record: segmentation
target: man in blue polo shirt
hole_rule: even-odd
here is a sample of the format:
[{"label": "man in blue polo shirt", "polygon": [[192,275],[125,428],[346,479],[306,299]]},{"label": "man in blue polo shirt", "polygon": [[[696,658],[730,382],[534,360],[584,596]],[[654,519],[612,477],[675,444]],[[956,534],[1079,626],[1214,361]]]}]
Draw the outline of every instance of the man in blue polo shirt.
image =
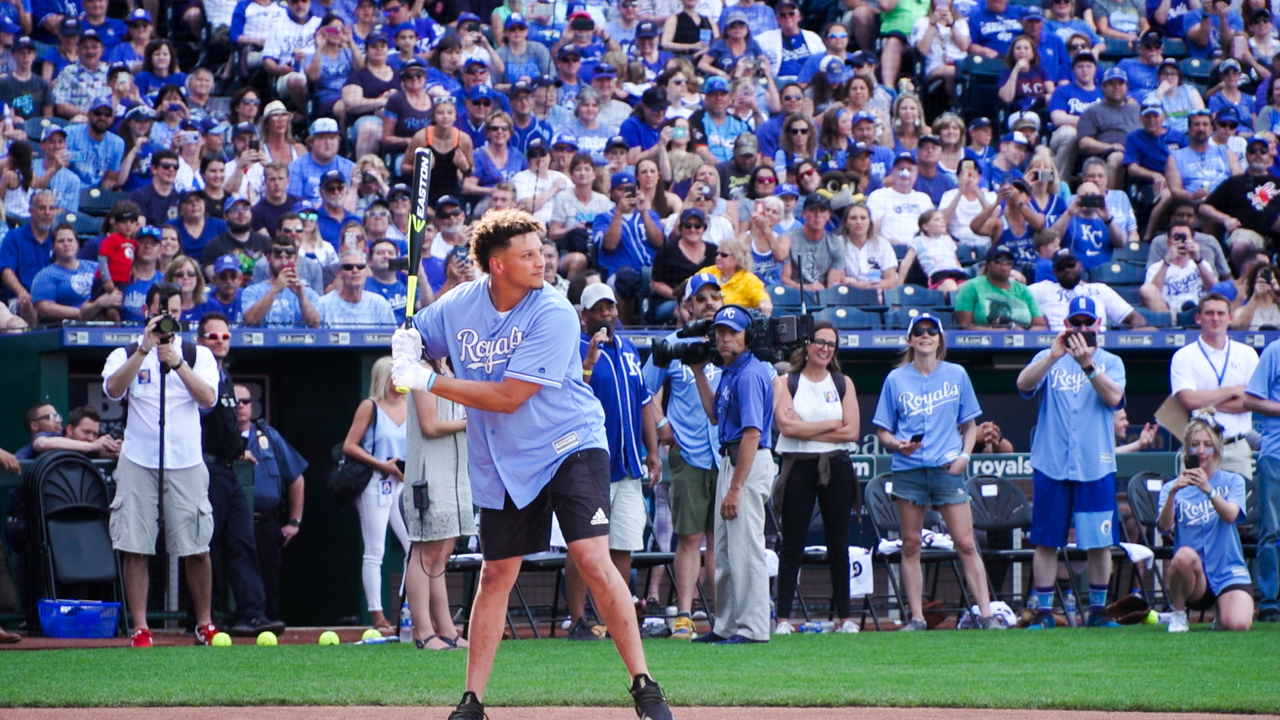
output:
[{"label": "man in blue polo shirt", "polygon": [[[602,282],[586,286],[581,297],[581,313],[583,328],[579,343],[584,379],[605,410],[605,431],[610,457],[610,516],[609,549],[614,564],[623,578],[629,581],[631,573],[631,552],[644,549],[643,537],[647,518],[642,480],[646,473],[652,479],[661,478],[662,468],[658,453],[652,397],[642,378],[640,356],[632,342],[614,333],[618,317],[616,297],[611,287]],[[584,619],[587,588],[575,564],[566,563],[566,584],[571,627],[567,637],[571,640],[598,640]]]},{"label": "man in blue polo shirt", "polygon": [[0,281],[4,285],[0,290],[0,297],[8,302],[11,311],[26,320],[29,326],[34,327],[36,323],[36,315],[30,290],[36,275],[53,261],[53,246],[51,234],[57,210],[55,195],[52,190],[36,190],[30,198],[29,207],[31,218],[29,222],[9,232],[0,245]]},{"label": "man in blue polo shirt", "polygon": [[1086,567],[1090,589],[1088,626],[1119,627],[1104,613],[1111,568],[1110,546],[1116,542],[1115,447],[1113,416],[1125,403],[1125,367],[1120,358],[1100,348],[1089,346],[1082,331],[1098,329],[1098,316],[1094,299],[1083,295],[1070,301],[1065,325],[1049,349],[1039,352],[1017,378],[1017,388],[1025,399],[1040,395],[1037,427],[1031,450],[1035,502],[1030,539],[1036,547],[1033,563],[1034,605],[1039,615],[1032,627],[1053,628],[1053,590],[1058,570],[1057,548],[1066,546],[1068,531],[1074,524],[1077,547],[1088,551]]},{"label": "man in blue polo shirt", "polygon": [[1077,146],[1077,127],[1080,117],[1087,108],[1102,100],[1102,94],[1097,85],[1097,60],[1090,52],[1080,52],[1074,58],[1071,65],[1072,77],[1070,81],[1056,86],[1047,108],[1055,128],[1050,140],[1050,148],[1055,152],[1055,161],[1062,176],[1069,176],[1074,169]]},{"label": "man in blue polo shirt", "polygon": [[638,105],[639,113],[634,113],[622,122],[619,133],[627,142],[629,147],[627,159],[627,164],[633,166],[645,158],[656,159],[660,151],[659,142],[662,137],[665,113],[670,104],[663,90],[655,86],[644,91]]},{"label": "man in blue polo shirt", "polygon": [[[691,613],[699,575],[704,562],[708,578],[715,577],[714,523],[719,441],[718,427],[704,412],[693,369],[680,360],[673,360],[665,367],[657,367],[652,352],[642,370],[647,388],[655,395],[655,424],[660,442],[668,446],[669,490],[673,529],[678,538],[673,566],[678,608],[672,634],[673,639],[692,640],[694,629]],[[681,316],[691,321],[712,320],[723,303],[718,277],[709,273],[697,273],[686,282]],[[706,364],[702,369],[712,393],[718,389],[722,370],[714,364]],[[702,338],[678,338],[674,331],[663,340],[668,343],[702,343]],[[701,547],[705,536],[707,552],[703,561]]]},{"label": "man in blue polo shirt", "polygon": [[968,49],[969,53],[992,59],[1002,58],[1006,55],[1014,37],[1024,32],[1021,20],[1024,10],[1022,6],[1009,6],[1008,0],[986,0],[984,7],[970,14],[968,21],[972,41]]},{"label": "man in blue polo shirt", "polygon": [[1123,59],[1115,66],[1126,73],[1129,95],[1141,103],[1159,84],[1158,75],[1159,67],[1163,60],[1162,51],[1162,37],[1159,32],[1151,30],[1142,34],[1138,42],[1138,56]]},{"label": "man in blue polo shirt", "polygon": [[719,389],[713,392],[703,370],[706,361],[691,365],[705,412],[719,428],[721,461],[716,494],[718,513],[715,522],[716,575],[715,622],[712,632],[693,641],[705,643],[743,644],[768,642],[770,637],[769,578],[765,563],[764,529],[765,504],[771,493],[776,467],[771,453],[773,413],[772,369],[754,356],[747,346],[751,319],[745,307],[731,305],[719,309],[713,321],[714,340],[724,367]]},{"label": "man in blue polo shirt", "polygon": [[1130,178],[1152,183],[1157,195],[1168,195],[1164,192],[1166,186],[1164,173],[1170,153],[1186,145],[1186,138],[1184,134],[1165,127],[1163,106],[1157,100],[1152,100],[1143,104],[1141,110],[1142,127],[1126,135],[1124,160]]}]

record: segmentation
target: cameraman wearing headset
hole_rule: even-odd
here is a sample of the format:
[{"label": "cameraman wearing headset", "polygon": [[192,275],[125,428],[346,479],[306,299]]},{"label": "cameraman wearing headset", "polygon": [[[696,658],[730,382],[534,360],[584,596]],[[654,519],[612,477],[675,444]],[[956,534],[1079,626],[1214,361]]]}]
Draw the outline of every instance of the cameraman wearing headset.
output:
[{"label": "cameraman wearing headset", "polygon": [[[122,553],[126,601],[134,626],[132,647],[151,647],[153,638],[147,624],[148,558],[154,554],[160,503],[164,504],[167,551],[186,559],[187,577],[197,622],[197,644],[208,645],[217,631],[210,619],[211,569],[209,545],[213,529],[212,509],[208,497],[209,474],[202,454],[200,411],[216,404],[219,378],[217,362],[207,347],[185,346],[180,335],[181,295],[177,285],[157,282],[147,293],[148,321],[138,344],[112,351],[102,372],[106,397],[118,401],[128,396],[127,429],[115,475],[118,486],[110,526],[113,548]],[[161,382],[165,383],[163,408],[161,404]],[[158,452],[163,439],[163,463]]]},{"label": "cameraman wearing headset", "polygon": [[770,640],[770,591],[764,545],[765,504],[771,493],[776,470],[771,451],[774,397],[771,367],[754,356],[749,347],[750,313],[741,306],[728,305],[717,311],[711,327],[715,347],[723,359],[723,372],[718,390],[713,391],[703,371],[707,361],[690,364],[706,415],[720,430],[720,468],[716,488],[717,515],[714,522],[715,572],[715,624],[712,632],[692,642],[735,644],[762,643]]}]

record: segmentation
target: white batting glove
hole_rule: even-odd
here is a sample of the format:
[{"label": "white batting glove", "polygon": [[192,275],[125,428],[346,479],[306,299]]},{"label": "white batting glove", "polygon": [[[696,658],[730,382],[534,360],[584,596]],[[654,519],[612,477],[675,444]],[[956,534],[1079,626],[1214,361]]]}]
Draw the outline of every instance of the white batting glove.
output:
[{"label": "white batting glove", "polygon": [[421,365],[417,360],[406,357],[398,357],[393,360],[392,369],[392,381],[394,386],[398,388],[406,388],[410,390],[429,391],[434,384],[437,374],[433,371]]},{"label": "white batting glove", "polygon": [[416,363],[422,356],[422,337],[416,329],[399,328],[394,332],[391,345],[393,359],[408,358]]}]

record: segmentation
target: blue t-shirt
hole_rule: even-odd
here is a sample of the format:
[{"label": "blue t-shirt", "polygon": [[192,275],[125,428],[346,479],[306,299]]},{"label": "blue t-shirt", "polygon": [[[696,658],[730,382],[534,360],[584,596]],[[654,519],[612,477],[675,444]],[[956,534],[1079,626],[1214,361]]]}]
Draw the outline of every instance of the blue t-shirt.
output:
[{"label": "blue t-shirt", "polygon": [[719,38],[712,42],[706,54],[712,58],[712,64],[718,69],[729,74],[740,59],[746,57],[755,58],[763,55],[763,51],[754,40],[748,39],[744,55],[733,55],[725,38]]},{"label": "blue t-shirt", "polygon": [[[351,51],[343,47],[336,58],[331,58],[326,54],[320,53],[320,77],[312,86],[315,91],[315,98],[322,103],[335,101],[341,97],[342,89],[347,83],[348,76],[353,72],[353,57]],[[303,67],[309,67],[315,53],[310,53],[303,59]]]},{"label": "blue t-shirt", "polygon": [[388,301],[395,316],[397,325],[403,324],[406,315],[407,297],[407,286],[405,282],[397,277],[394,283],[384,284],[371,277],[367,277],[365,285],[365,290],[379,295]]},{"label": "blue t-shirt", "polygon": [[[0,244],[0,269],[10,269],[15,273],[22,285],[30,291],[36,275],[53,261],[53,250],[52,233],[43,243],[37,242],[32,233],[30,224],[28,223],[9,232]],[[14,297],[5,286],[0,288],[4,298]]]},{"label": "blue t-shirt", "polygon": [[1110,260],[1113,248],[1110,238],[1108,225],[1100,218],[1086,218],[1077,214],[1069,221],[1063,240],[1064,246],[1069,246],[1079,259],[1082,266],[1086,269],[1092,269]]},{"label": "blue t-shirt", "polygon": [[141,95],[148,96],[157,93],[166,85],[175,85],[180,88],[185,88],[187,74],[179,72],[174,72],[163,78],[158,77],[147,71],[141,71],[135,75],[134,81],[138,88]]},{"label": "blue t-shirt", "polygon": [[80,179],[84,187],[100,186],[106,171],[119,169],[125,152],[125,140],[110,132],[106,132],[101,140],[95,142],[91,137],[88,123],[72,124],[67,128],[66,146],[71,155],[71,169]]},{"label": "blue t-shirt", "polygon": [[944,361],[938,363],[933,372],[925,376],[912,363],[896,368],[889,373],[882,386],[872,423],[902,440],[907,440],[917,434],[924,434],[920,449],[910,456],[893,453],[891,467],[896,472],[919,468],[936,468],[952,463],[963,451],[963,441],[957,427],[978,417],[982,412],[968,374],[962,366]]},{"label": "blue t-shirt", "polygon": [[129,178],[121,189],[124,192],[131,192],[150,184],[152,179],[152,157],[157,150],[148,142],[135,153],[135,159],[131,168]]},{"label": "blue t-shirt", "polygon": [[[772,378],[769,367],[748,351],[742,353],[732,364],[724,368],[720,386],[716,393],[716,409],[722,444],[740,441],[746,428],[755,428],[760,431],[759,448],[772,448],[773,398]],[[742,311],[731,309],[734,313]]]},{"label": "blue t-shirt", "polygon": [[1171,130],[1165,130],[1163,134],[1158,136],[1152,135],[1144,129],[1140,128],[1129,133],[1126,137],[1124,159],[1125,164],[1138,163],[1142,168],[1163,174],[1166,170],[1167,160],[1171,152],[1186,146],[1186,139],[1184,134]]},{"label": "blue t-shirt", "polygon": [[288,193],[301,199],[316,202],[321,200],[319,183],[322,175],[327,171],[336,169],[342,173],[347,184],[351,185],[351,177],[355,166],[354,162],[340,155],[336,156],[326,164],[318,164],[313,158],[311,154],[307,153],[290,162]]},{"label": "blue t-shirt", "polygon": [[479,148],[475,153],[475,176],[480,185],[484,187],[491,187],[501,182],[510,182],[517,172],[527,169],[528,163],[524,155],[508,148],[506,163],[504,167],[498,167],[490,155],[488,145]]},{"label": "blue t-shirt", "polygon": [[[622,267],[631,267],[637,270],[652,266],[655,248],[649,242],[643,219],[639,212],[633,212],[621,220],[621,236],[619,244],[612,252],[603,247],[604,235],[612,222],[616,209],[595,215],[591,228],[592,243],[597,246],[597,263],[610,275]],[[661,227],[662,221],[656,211],[650,210],[648,212],[654,223]]]},{"label": "blue t-shirt", "polygon": [[242,291],[238,288],[234,299],[229,303],[222,303],[214,293],[210,293],[205,303],[199,307],[201,316],[213,312],[221,313],[229,319],[232,324],[242,322],[242,306],[241,301]]},{"label": "blue t-shirt", "polygon": [[945,192],[958,186],[956,175],[947,172],[939,165],[936,170],[933,178],[927,178],[922,174],[918,174],[913,189],[928,194],[935,207],[940,207],[941,198]]},{"label": "blue t-shirt", "polygon": [[1183,19],[1190,11],[1190,4],[1188,0],[1172,0],[1165,24],[1161,24],[1156,21],[1155,13],[1162,0],[1146,0],[1145,4],[1147,17],[1153,29],[1159,30],[1164,37],[1181,38],[1185,37],[1185,30]]},{"label": "blue t-shirt", "polygon": [[97,31],[101,40],[105,57],[127,37],[128,28],[123,21],[115,18],[107,17],[102,24],[95,24],[88,22],[87,18],[81,17],[82,28],[87,29],[91,28]]},{"label": "blue t-shirt", "polygon": [[1003,55],[1007,53],[1014,38],[1022,33],[1021,17],[1024,11],[1023,6],[1009,5],[1005,12],[998,14],[992,13],[986,8],[984,3],[983,7],[970,15],[968,20],[972,41],[982,47],[994,50]]},{"label": "blue t-shirt", "polygon": [[225,221],[219,218],[206,217],[204,222],[203,231],[198,237],[190,234],[180,218],[176,218],[166,223],[177,229],[183,250],[183,254],[193,258],[204,258],[203,251],[205,246],[216,237],[227,232],[228,228]]},{"label": "blue t-shirt", "polygon": [[[1108,407],[1093,388],[1079,363],[1069,354],[1064,354],[1052,366],[1032,392],[1020,394],[1028,399],[1038,394],[1040,398],[1036,429],[1032,442],[1031,466],[1053,480],[1092,482],[1116,471],[1113,424],[1114,412],[1124,406],[1124,397],[1116,407]],[[1091,358],[1095,368],[1108,376],[1123,389],[1126,384],[1125,368],[1122,359],[1098,347]],[[1049,354],[1050,349],[1040,351],[1031,362],[1039,362]]]},{"label": "blue t-shirt", "polygon": [[1056,86],[1047,107],[1050,112],[1056,111],[1063,111],[1078,117],[1090,106],[1102,101],[1103,97],[1100,89],[1096,86],[1091,90],[1085,90],[1073,81]]},{"label": "blue t-shirt", "polygon": [[[1187,35],[1187,31],[1199,24],[1207,13],[1202,9],[1190,11],[1181,17],[1182,27],[1181,36],[1187,37],[1187,47],[1191,57],[1205,59],[1215,50],[1222,49],[1220,34],[1222,17],[1210,14],[1210,30],[1206,45],[1199,45]],[[1243,32],[1244,28],[1243,21],[1238,10],[1228,13],[1228,24],[1231,30],[1236,33]]]},{"label": "blue t-shirt", "polygon": [[66,17],[78,17],[84,11],[81,3],[76,0],[32,0],[30,7],[32,15],[32,39],[38,42],[46,44],[55,44],[58,39],[43,26],[43,20],[50,15],[62,15]]},{"label": "blue t-shirt", "polygon": [[[1231,523],[1224,522],[1213,506],[1212,500],[1198,487],[1184,487],[1178,491],[1174,499],[1177,548],[1188,547],[1197,552],[1203,564],[1209,590],[1217,594],[1230,585],[1249,584],[1251,580],[1236,525],[1244,519],[1246,492],[1244,478],[1236,473],[1219,469],[1207,479],[1222,498],[1237,505],[1238,511],[1235,521]],[[1174,480],[1170,480],[1161,487],[1158,508],[1163,508],[1171,493]]]},{"label": "blue t-shirt", "polygon": [[[719,431],[718,426],[710,422],[704,411],[693,370],[679,360],[674,360],[665,368],[656,367],[651,352],[641,371],[650,394],[655,394],[665,386],[666,413],[682,459],[686,464],[706,470],[713,470],[718,467]],[[702,371],[713,394],[718,390],[722,373],[721,368],[708,362]],[[692,343],[701,342],[700,338],[677,338],[674,332],[664,338],[668,342]]]},{"label": "blue t-shirt", "polygon": [[79,308],[82,304],[90,299],[98,264],[93,261],[80,260],[76,269],[69,269],[57,264],[48,265],[37,274],[31,288],[33,302],[52,301],[60,305]]},{"label": "blue t-shirt", "polygon": [[[291,289],[277,293],[270,307],[259,325],[270,327],[280,327],[299,326],[303,324],[301,305],[297,296]],[[241,296],[241,308],[246,311],[252,307],[267,294],[273,284],[270,280],[252,284],[243,289]],[[304,287],[303,291],[313,307],[318,305],[320,297],[311,287]]]},{"label": "blue t-shirt", "polygon": [[474,503],[483,508],[502,509],[508,495],[517,508],[525,507],[537,497],[569,454],[595,448],[607,450],[602,405],[582,379],[582,361],[574,340],[581,334],[578,314],[562,293],[546,285],[531,292],[508,312],[499,314],[489,296],[489,279],[485,277],[458,286],[414,316],[414,325],[423,337],[425,353],[430,358],[450,358],[457,377],[462,380],[501,382],[508,377],[543,387],[512,413],[503,413],[470,409],[467,414],[467,445]]},{"label": "blue t-shirt", "polygon": [[143,322],[147,319],[146,306],[146,296],[152,286],[163,278],[162,272],[156,271],[150,278],[142,280],[136,280],[123,288],[123,303],[121,309],[122,320],[128,322]]},{"label": "blue t-shirt", "polygon": [[1128,79],[1128,96],[1140,102],[1158,87],[1158,66],[1150,66],[1144,63],[1138,58],[1124,58],[1117,64],[1118,68],[1126,72]]},{"label": "blue t-shirt", "polygon": [[1177,150],[1172,153],[1185,190],[1192,194],[1202,188],[1211,193],[1232,174],[1229,159],[1230,150],[1224,145],[1208,144],[1203,152],[1198,152],[1189,146]]},{"label": "blue t-shirt", "polygon": [[621,124],[619,133],[627,142],[630,147],[638,147],[643,150],[647,150],[657,144],[660,139],[660,130],[652,127],[639,117],[632,115]]},{"label": "blue t-shirt", "polygon": [[[645,471],[642,456],[644,445],[642,434],[643,407],[651,402],[652,394],[643,382],[639,352],[630,341],[620,336],[614,336],[613,342],[601,343],[599,356],[592,370],[589,385],[605,410],[605,432],[609,448],[611,482],[643,477]],[[584,361],[589,353],[591,338],[582,332],[579,344],[580,356]]]},{"label": "blue t-shirt", "polygon": [[[1274,402],[1280,402],[1280,341],[1272,341],[1259,355],[1259,363],[1246,386],[1246,392],[1250,395]],[[1254,420],[1262,435],[1260,456],[1272,458],[1280,458],[1280,417],[1273,417],[1257,413]]]},{"label": "blue t-shirt", "polygon": [[1239,131],[1254,131],[1254,116],[1256,112],[1256,106],[1254,98],[1247,93],[1243,93],[1239,103],[1234,103],[1227,99],[1223,93],[1219,92],[1210,97],[1207,104],[1208,109],[1214,113],[1215,117],[1219,111],[1230,108],[1235,110],[1239,120]]}]

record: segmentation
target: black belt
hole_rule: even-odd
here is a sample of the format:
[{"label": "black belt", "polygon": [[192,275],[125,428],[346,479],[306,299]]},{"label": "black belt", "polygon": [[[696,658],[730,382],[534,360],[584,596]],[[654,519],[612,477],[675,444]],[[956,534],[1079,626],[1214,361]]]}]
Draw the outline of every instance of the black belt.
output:
[{"label": "black belt", "polygon": [[254,512],[254,520],[255,524],[258,524],[270,521],[278,521],[278,516],[279,514],[277,509],[273,509],[266,511],[260,511]]},{"label": "black belt", "polygon": [[212,454],[204,453],[203,458],[206,464],[216,465],[227,468],[234,468],[234,460],[220,458]]},{"label": "black belt", "polygon": [[[742,441],[739,440],[726,443],[722,443],[720,447],[720,452],[721,456],[725,456],[733,458],[736,465],[736,457]],[[769,449],[762,445],[758,445],[757,448],[759,450],[764,449]]]},{"label": "black belt", "polygon": [[1238,441],[1248,440],[1244,434],[1239,434],[1228,439],[1224,439],[1222,442],[1224,446],[1234,443]]}]

